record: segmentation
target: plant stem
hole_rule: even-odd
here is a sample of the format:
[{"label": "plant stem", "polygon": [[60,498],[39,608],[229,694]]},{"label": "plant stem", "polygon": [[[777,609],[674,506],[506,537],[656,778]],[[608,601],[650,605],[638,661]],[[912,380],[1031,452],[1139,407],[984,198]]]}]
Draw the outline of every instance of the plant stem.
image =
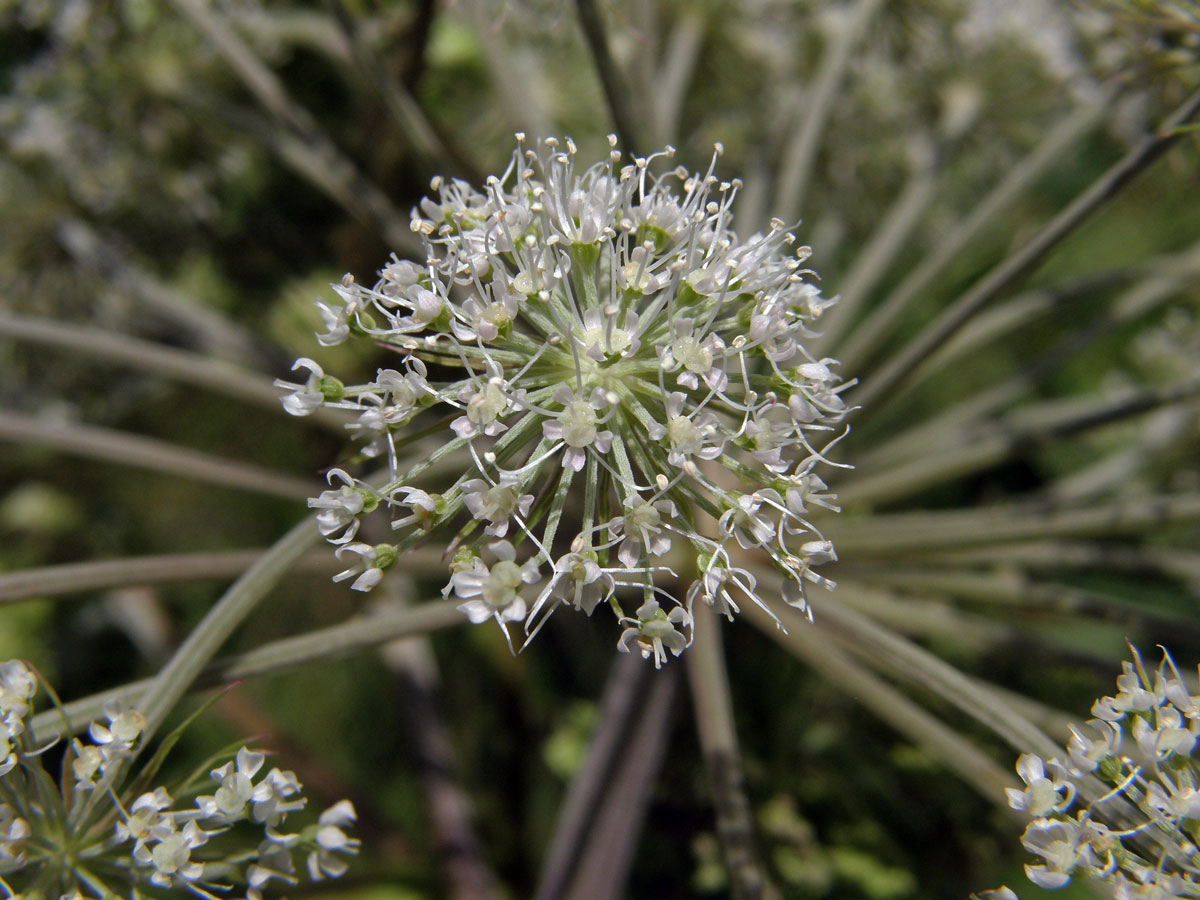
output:
[{"label": "plant stem", "polygon": [[860,371],[910,304],[925,294],[936,277],[961,255],[963,251],[1025,191],[1063,159],[1072,146],[1098,125],[1111,108],[1113,91],[1102,91],[1098,97],[1085,103],[1046,136],[1038,146],[1012,168],[1007,176],[980,201],[965,218],[946,229],[934,248],[870,314],[838,349],[836,354],[848,371]]},{"label": "plant stem", "polygon": [[824,636],[821,625],[798,621],[786,632],[778,628],[766,613],[753,604],[747,604],[742,614],[771,638],[808,664],[853,699],[861,703],[906,738],[927,751],[991,802],[1003,803],[1004,787],[1015,786],[1015,779],[962,735],[906,696],[874,675]]},{"label": "plant stem", "polygon": [[576,6],[581,26],[593,60],[613,121],[615,131],[627,156],[638,158],[641,154],[627,87],[622,86],[615,63],[611,55],[604,27],[594,0],[576,0]]},{"label": "plant stem", "polygon": [[121,464],[139,467],[226,487],[231,487],[301,501],[314,494],[314,483],[245,463],[216,457],[159,440],[103,428],[72,423],[55,423],[0,410],[0,440],[45,446],[58,451]]},{"label": "plant stem", "polygon": [[734,900],[747,900],[777,896],[777,892],[767,880],[755,843],[754,817],[746,792],[740,763],[729,682],[723,656],[721,625],[715,613],[702,603],[692,610],[695,618],[693,643],[686,655],[686,666],[699,738],[715,809],[717,834],[724,853],[730,884],[730,892]]},{"label": "plant stem", "polygon": [[[242,368],[198,354],[181,350],[96,327],[66,323],[60,321],[0,312],[0,336],[65,350],[156,374],[285,415],[280,400],[283,392],[269,379],[252,370]],[[329,415],[329,411],[321,407],[309,419],[344,435],[345,416]]]},{"label": "plant stem", "polygon": [[779,204],[777,215],[787,222],[795,222],[803,209],[808,184],[819,147],[821,133],[849,64],[853,48],[882,5],[881,0],[857,0],[846,21],[829,47],[825,50],[814,83],[807,93],[805,113],[784,151],[776,197]]},{"label": "plant stem", "polygon": [[880,400],[898,387],[917,365],[988,304],[1030,272],[1064,239],[1076,230],[1135,177],[1165,153],[1182,136],[1178,129],[1200,111],[1200,91],[1196,91],[1176,110],[1156,133],[1147,136],[1040,230],[1022,247],[995,267],[853,392],[853,402],[861,407],[877,405]]},{"label": "plant stem", "polygon": [[[270,676],[302,666],[336,659],[395,640],[463,624],[465,620],[453,601],[438,601],[400,610],[370,616],[266,644],[246,653],[205,664],[179,697],[188,691],[225,685],[250,678]],[[134,704],[161,680],[161,674],[156,678],[144,679],[63,704],[63,712],[70,727],[64,723],[64,715],[54,708],[34,717],[31,727],[39,742],[85,729],[90,722],[100,717],[105,704],[112,700]]]}]

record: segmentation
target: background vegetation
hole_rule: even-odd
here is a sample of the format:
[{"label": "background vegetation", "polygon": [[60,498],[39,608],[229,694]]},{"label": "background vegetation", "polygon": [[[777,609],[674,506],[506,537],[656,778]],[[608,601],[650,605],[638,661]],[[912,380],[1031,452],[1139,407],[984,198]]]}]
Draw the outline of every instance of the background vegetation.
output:
[{"label": "background vegetation", "polygon": [[[1025,896],[1019,821],[1003,805],[1013,759],[1040,735],[1057,742],[1111,684],[1130,642],[1169,645],[1181,667],[1198,658],[1200,261],[1196,134],[1173,111],[1196,112],[1198,22],[1190,5],[904,2],[524,2],[9,0],[0,10],[0,568],[0,658],[27,657],[71,700],[155,674],[249,559],[301,520],[325,470],[353,455],[336,422],[287,419],[270,382],[307,355],[354,381],[387,363],[388,351],[365,344],[318,348],[314,302],[346,271],[368,283],[390,254],[415,252],[407,215],[437,173],[477,182],[506,163],[514,131],[573,136],[586,159],[614,129],[644,153],[671,142],[685,165],[701,168],[721,141],[720,176],[744,178],[737,225],[748,234],[776,215],[794,222],[828,295],[843,296],[820,353],[840,358],[861,409],[837,459],[857,468],[826,475],[845,511],[826,524],[839,552],[838,591],[817,597],[816,624],[791,627],[791,642],[748,616],[721,630],[736,733],[763,872],[783,897],[956,897],[1006,881]],[[260,736],[325,802],[348,794],[360,809],[364,854],[330,891],[353,897],[721,897],[730,891],[682,662],[657,673],[615,655],[616,633],[584,618],[560,616],[517,658],[493,628],[462,627],[238,684],[187,734],[172,763],[181,770],[242,734]],[[368,614],[370,605],[435,599],[446,579],[432,546],[404,562],[369,601],[327,581],[337,562],[318,547],[285,577],[222,651],[232,654]],[[978,301],[938,339],[944,312],[964,296]],[[113,574],[65,565],[115,560]],[[135,558],[167,555],[153,573]],[[1100,184],[1092,207],[1072,206]]]}]

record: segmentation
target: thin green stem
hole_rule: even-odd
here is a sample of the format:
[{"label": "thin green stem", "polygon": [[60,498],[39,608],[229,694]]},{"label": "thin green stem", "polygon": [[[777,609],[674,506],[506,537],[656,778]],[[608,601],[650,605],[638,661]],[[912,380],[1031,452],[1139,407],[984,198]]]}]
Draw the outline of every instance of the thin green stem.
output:
[{"label": "thin green stem", "polygon": [[788,631],[779,630],[766,612],[749,603],[742,613],[770,638],[804,661],[850,697],[856,700],[914,744],[925,749],[989,801],[1002,805],[1005,787],[1015,786],[1015,779],[972,743],[927,710],[873,674],[826,638],[820,625],[802,621],[798,615],[787,612]]},{"label": "thin green stem", "polygon": [[[411,607],[395,609],[266,644],[246,653],[205,664],[184,691],[221,686],[250,678],[270,676],[303,666],[343,657],[402,638],[416,636],[463,624],[465,620],[453,601],[440,601]],[[31,726],[36,742],[41,742],[81,731],[102,715],[103,706],[110,701],[135,703],[162,678],[154,678],[137,681],[64,704],[62,712],[51,710],[34,716]]]},{"label": "thin green stem", "polygon": [[306,516],[278,541],[230,587],[188,636],[141,697],[137,705],[147,720],[143,741],[148,742],[219,649],[252,610],[260,603],[279,581],[320,540],[314,519]]},{"label": "thin green stem", "polygon": [[847,371],[859,371],[913,301],[925,295],[936,277],[961,255],[963,251],[1023,193],[1063,158],[1074,145],[1099,124],[1110,109],[1112,93],[1104,90],[1097,98],[1084,104],[1047,135],[1045,139],[1010,170],[1008,175],[979,202],[965,218],[946,229],[934,248],[869,316],[836,351]]},{"label": "thin green stem", "polygon": [[166,319],[182,327],[207,352],[219,357],[250,366],[263,364],[263,355],[249,333],[217,311],[184,295],[149,272],[126,254],[116,243],[101,236],[93,227],[79,219],[64,219],[58,223],[56,237],[63,248],[82,266],[98,271],[120,289]]},{"label": "thin green stem", "polygon": [[882,5],[882,0],[857,0],[833,42],[825,51],[813,85],[806,93],[804,115],[784,151],[777,192],[779,217],[788,222],[797,221],[803,208],[809,181],[820,144],[820,137],[849,64],[854,47]]},{"label": "thin green stem", "polygon": [[249,464],[220,458],[158,440],[94,426],[51,422],[0,410],[0,440],[48,447],[57,451],[151,470],[198,480],[206,483],[266,494],[292,500],[302,500],[313,495],[315,484]]},{"label": "thin green stem", "polygon": [[[52,347],[153,373],[285,415],[280,400],[283,392],[273,384],[272,380],[252,371],[202,355],[173,348],[95,327],[9,313],[0,312],[0,336],[43,346]],[[346,417],[320,408],[308,419],[343,434]]]},{"label": "thin green stem", "polygon": [[1002,424],[972,443],[926,454],[902,464],[889,467],[872,475],[852,475],[838,486],[839,501],[846,506],[884,503],[995,465],[1018,454],[1029,452],[1045,442],[1063,438],[1190,399],[1200,392],[1200,376],[1162,387],[1142,390],[1120,398],[1087,398],[1077,404],[1072,412],[1065,414],[1057,404],[1043,422],[1025,426]]},{"label": "thin green stem", "polygon": [[732,696],[723,655],[721,624],[715,613],[704,604],[693,608],[694,624],[694,640],[685,657],[694,714],[716,815],[716,831],[724,853],[730,884],[730,894],[736,900],[777,896],[777,892],[768,881],[755,844],[754,816],[746,793],[733,718]]},{"label": "thin green stem", "polygon": [[975,315],[1035,268],[1056,247],[1179,140],[1178,126],[1187,122],[1200,111],[1200,91],[1196,91],[1172,114],[1156,133],[1146,136],[1119,161],[1110,168],[1018,250],[995,267],[852,393],[852,400],[859,408],[877,405],[880,400],[899,387],[916,366]]},{"label": "thin green stem", "polygon": [[383,227],[388,243],[407,253],[421,253],[424,249],[409,228],[407,219],[393,205],[390,199],[359,171],[352,161],[327,137],[307,110],[292,99],[282,81],[258,59],[254,52],[212,8],[201,0],[172,0],[173,4],[205,37],[260,105],[283,129],[276,127],[267,142],[298,172],[335,198],[353,214],[365,214]]},{"label": "thin green stem", "polygon": [[630,95],[627,87],[623,85],[610,51],[604,27],[594,0],[576,0],[576,7],[583,32],[612,117],[615,131],[619,138],[625,153],[631,157],[641,156],[640,145],[634,125],[634,117],[629,100]]},{"label": "thin green stem", "polygon": [[1040,540],[1059,537],[1114,536],[1152,531],[1173,524],[1200,520],[1200,493],[1135,498],[1078,509],[1062,509],[1046,503],[1007,504],[966,510],[936,511],[896,514],[876,514],[866,518],[840,520],[836,517],[821,518],[821,528],[843,556],[874,554],[884,556],[908,555],[925,550],[941,552],[974,544],[990,545],[1005,541]]}]

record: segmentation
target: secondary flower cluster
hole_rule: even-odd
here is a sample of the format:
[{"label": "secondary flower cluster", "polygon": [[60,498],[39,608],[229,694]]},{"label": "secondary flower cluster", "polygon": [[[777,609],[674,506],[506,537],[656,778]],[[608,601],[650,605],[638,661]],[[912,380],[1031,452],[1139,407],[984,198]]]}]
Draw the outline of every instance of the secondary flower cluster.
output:
[{"label": "secondary flower cluster", "polygon": [[[17,898],[143,896],[154,890],[184,889],[209,900],[240,883],[248,900],[260,900],[262,887],[272,880],[298,884],[294,856],[305,853],[308,873],[313,880],[342,875],[347,866],[339,854],[356,854],[359,842],[344,831],[356,816],[349,801],[339,802],[321,814],[316,824],[289,834],[282,830],[286,817],[307,805],[295,774],[275,768],[263,774],[265,754],[242,747],[233,758],[209,772],[207,782],[202,772],[170,790],[163,786],[148,789],[149,769],[130,779],[127,771],[146,721],[136,710],[108,705],[104,721],[89,726],[89,743],[75,738],[66,749],[58,785],[43,769],[42,756],[50,747],[31,747],[28,719],[38,681],[22,661],[0,663],[0,748],[6,755],[0,765],[0,890]],[[244,825],[261,826],[262,834],[247,846]]]},{"label": "secondary flower cluster", "polygon": [[[323,346],[361,335],[398,352],[400,360],[367,384],[347,385],[307,358],[296,361],[304,383],[280,382],[287,411],[304,416],[325,405],[353,413],[349,429],[369,456],[387,457],[392,481],[376,490],[338,468],[329,473],[331,489],[311,501],[321,531],[352,564],[338,576],[360,591],[373,587],[401,552],[441,525],[458,524],[448,586],[473,622],[521,623],[529,636],[563,604],[590,614],[601,603],[610,605],[623,627],[619,649],[637,649],[658,665],[690,643],[692,605],[699,599],[731,618],[746,598],[768,610],[741,550],[760,550],[785,576],[784,601],[804,609],[806,583],[829,585],[813,568],[835,558],[833,547],[808,521],[813,506],[835,508],[816,467],[845,411],[834,360],[811,358],[803,345],[826,305],[802,265],[808,254],[780,222],[744,240],[730,228],[737,184],[713,176],[719,150],[703,176],[680,168],[653,175],[674,154],[671,149],[621,168],[614,138],[609,158],[579,172],[574,144],[550,139],[530,150],[520,136],[508,170],[478,191],[460,181],[433,181],[438,197],[423,199],[411,225],[424,238],[428,257],[419,263],[393,258],[369,289],[348,276],[335,288],[338,303],[317,302],[324,320]],[[386,507],[398,540],[373,546],[356,540],[363,515]],[[443,445],[405,472],[400,461],[405,444],[439,434]],[[439,484],[421,476],[443,463],[454,474]]]},{"label": "secondary flower cluster", "polygon": [[1156,673],[1148,673],[1135,649],[1133,663],[1124,662],[1116,696],[1100,698],[1091,709],[1095,717],[1082,728],[1073,726],[1066,758],[1046,761],[1025,753],[1016,764],[1025,790],[1008,789],[1010,806],[1033,817],[1022,838],[1025,848],[1040,857],[1038,864],[1025,866],[1029,879],[1049,890],[1061,887],[1080,874],[1106,881],[1117,900],[1159,900],[1200,897],[1200,765],[1195,757],[1200,726],[1200,696],[1191,695],[1167,651]]}]

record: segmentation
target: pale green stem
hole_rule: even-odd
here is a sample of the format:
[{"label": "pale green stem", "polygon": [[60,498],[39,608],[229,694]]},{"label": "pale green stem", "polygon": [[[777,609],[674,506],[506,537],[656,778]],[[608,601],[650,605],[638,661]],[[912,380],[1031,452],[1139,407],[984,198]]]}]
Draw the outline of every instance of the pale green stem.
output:
[{"label": "pale green stem", "polygon": [[[69,593],[97,591],[121,586],[232,578],[241,574],[263,555],[262,549],[236,551],[158,555],[55,565],[0,574],[0,604],[14,603],[29,598],[41,598]],[[420,547],[405,551],[403,561],[406,572],[445,572],[446,563],[437,547]],[[293,570],[301,574],[324,573],[342,566],[330,552],[320,551],[302,559]]]},{"label": "pale green stem", "polygon": [[313,495],[317,485],[307,480],[294,478],[249,464],[215,457],[158,440],[93,426],[45,421],[0,410],[0,440],[44,446],[57,451],[180,476],[218,485],[281,497],[291,500],[302,500]]},{"label": "pale green stem", "polygon": [[[559,810],[548,848],[543,860],[533,900],[563,900],[579,861],[579,850],[587,837],[589,828],[625,752],[635,717],[639,710],[652,674],[643,661],[633,654],[618,654],[612,664],[599,705],[598,715],[587,745],[586,755],[573,776]],[[593,468],[589,475],[589,485],[595,478]],[[589,453],[589,464],[595,460]]]},{"label": "pale green stem", "polygon": [[[991,692],[983,688],[974,680],[917,645],[872,621],[865,616],[834,599],[819,597],[813,604],[815,617],[832,630],[842,634],[872,659],[903,674],[907,678],[931,691],[986,727],[1019,752],[1035,752],[1046,758],[1061,754],[1061,749],[1052,739]],[[805,627],[807,622],[795,622],[795,627]],[[839,586],[838,594],[851,592]]]},{"label": "pale green stem", "polygon": [[784,149],[778,188],[776,194],[778,205],[777,215],[788,223],[797,221],[802,213],[808,184],[820,144],[820,137],[849,64],[853,49],[881,6],[883,0],[857,0],[832,42],[825,51],[812,86],[804,96],[805,110],[797,128]]},{"label": "pale green stem", "polygon": [[550,136],[552,132],[549,118],[543,102],[543,85],[547,84],[546,76],[537,68],[535,59],[529,55],[518,55],[513,42],[502,40],[496,32],[496,5],[488,0],[464,0],[457,6],[465,14],[475,34],[505,118],[515,129],[523,131],[533,138]]},{"label": "pale green stem", "polygon": [[837,288],[838,302],[819,323],[820,336],[809,349],[815,357],[823,357],[838,340],[874,287],[888,270],[914,230],[933,199],[940,167],[933,160],[917,168],[900,194],[896,197]]},{"label": "pale green stem", "polygon": [[606,33],[595,0],[574,0],[582,30],[613,121],[614,130],[618,136],[624,153],[632,158],[643,154],[634,124],[635,118],[631,107],[629,90],[621,81],[621,77],[610,51]]},{"label": "pale green stem", "polygon": [[896,465],[872,475],[853,474],[837,486],[839,501],[844,506],[867,505],[887,502],[995,465],[1020,453],[1027,452],[1044,442],[1066,437],[1193,398],[1200,390],[1200,375],[1162,388],[1143,390],[1121,398],[1072,398],[1073,412],[1065,415],[1060,404],[1055,404],[1050,415],[1035,419],[1031,425],[1002,423],[974,443],[924,455],[904,464]]},{"label": "pale green stem", "polygon": [[655,147],[668,145],[677,141],[680,121],[687,89],[691,81],[703,42],[705,26],[702,7],[679,10],[679,17],[670,33],[656,80],[647,96],[654,104]]},{"label": "pale green stem", "polygon": [[[457,610],[454,601],[439,601],[418,606],[392,610],[266,644],[244,654],[215,661],[202,667],[185,690],[220,686],[255,677],[269,676],[306,665],[316,664],[376,647],[396,639],[421,635],[465,623],[465,618]],[[58,710],[48,710],[34,717],[31,728],[38,743],[85,729],[91,721],[101,718],[104,705],[112,700],[134,704],[158,683],[158,679],[145,679],[64,704],[68,728]]]},{"label": "pale green stem", "polygon": [[631,90],[629,98],[630,108],[635,117],[637,132],[648,144],[644,149],[649,152],[659,149],[666,141],[657,137],[657,107],[656,103],[659,86],[657,78],[657,63],[661,54],[659,5],[655,3],[635,3],[628,6],[623,24],[628,32],[632,32],[640,46],[639,52],[633,53],[627,62]]},{"label": "pale green stem", "polygon": [[407,218],[396,209],[386,195],[372,184],[322,131],[309,112],[293,100],[279,77],[261,62],[250,47],[202,0],[172,0],[173,4],[202,33],[258,102],[285,130],[286,134],[275,135],[274,147],[290,165],[357,215],[366,214],[383,227],[387,241],[398,250],[408,253],[424,251],[408,226]]},{"label": "pale green stem", "polygon": [[[284,392],[259,373],[201,355],[173,348],[95,327],[0,312],[0,336],[61,349],[153,373],[277,412],[285,415],[281,402]],[[343,434],[347,417],[320,408],[308,419]]]},{"label": "pale green stem", "polygon": [[184,641],[136,704],[147,720],[143,741],[148,742],[219,649],[242,622],[292,568],[320,539],[313,517],[305,517],[277,542],[229,588]]},{"label": "pale green stem", "polygon": [[[361,28],[347,8],[345,0],[336,0],[332,7],[352,49],[354,61],[379,94],[403,137],[423,166],[435,169],[460,158],[460,154],[448,146],[430,122],[411,93],[400,80],[389,72],[373,48],[366,42]],[[478,180],[478,172],[463,172],[472,181]]]},{"label": "pale green stem", "polygon": [[156,313],[192,332],[206,352],[247,365],[259,364],[263,359],[251,335],[216,310],[183,295],[148,272],[132,260],[115,244],[102,238],[91,226],[78,219],[65,219],[58,224],[56,235],[59,242],[76,262],[99,271],[121,290],[140,301]]},{"label": "pale green stem", "polygon": [[1064,537],[1109,536],[1147,532],[1174,524],[1200,520],[1200,492],[1135,498],[1078,509],[1056,509],[1040,504],[1010,504],[947,512],[929,511],[899,514],[876,514],[862,519],[841,521],[833,517],[821,519],[821,528],[845,558],[875,554],[882,556],[910,555],[923,550],[943,551],[968,545]]},{"label": "pale green stem", "polygon": [[1178,448],[1181,457],[1195,449],[1197,415],[1194,405],[1165,409],[1150,417],[1140,426],[1131,446],[1123,447],[1089,466],[1053,482],[1043,493],[1053,501],[1074,503],[1109,492],[1133,481],[1140,473],[1148,470],[1166,453]]},{"label": "pale green stem", "polygon": [[[1062,345],[1005,380],[946,408],[936,416],[889,438],[855,459],[860,469],[894,465],[909,457],[925,454],[930,446],[944,447],[966,441],[971,432],[962,425],[979,420],[1020,396],[1038,382],[1040,374],[1059,365],[1056,361],[1109,332],[1152,311],[1193,281],[1200,265],[1200,246],[1180,254],[1152,260],[1137,268],[1145,276],[1114,300],[1111,311],[1083,329],[1076,329]],[[909,387],[940,374],[942,370],[985,343],[995,343],[1013,330],[1061,304],[1065,295],[1049,289],[1026,292],[972,321],[914,371]],[[1067,289],[1066,299],[1088,298],[1090,281]]]},{"label": "pale green stem", "polygon": [[1077,229],[1143,171],[1164,154],[1183,135],[1178,129],[1200,111],[1200,94],[1200,90],[1186,100],[1156,132],[1143,138],[1120,160],[1097,179],[1017,251],[998,264],[902,349],[883,364],[852,395],[853,402],[862,407],[874,406],[889,393],[897,389],[917,365],[975,315],[1035,268],[1063,240]]},{"label": "pale green stem", "polygon": [[905,635],[951,640],[961,650],[978,653],[988,651],[1013,640],[1017,635],[1013,627],[982,616],[965,612],[942,600],[932,600],[922,596],[901,595],[891,590],[866,585],[838,572],[837,602],[844,603]]},{"label": "pale green stem", "polygon": [[1107,91],[1083,105],[1059,125],[1032,151],[1012,168],[1007,176],[980,201],[965,218],[946,229],[934,248],[882,303],[873,308],[869,316],[836,351],[847,371],[859,371],[913,301],[925,295],[936,277],[961,255],[963,251],[1021,195],[1054,166],[1060,163],[1071,148],[1100,123],[1109,110],[1113,94]]},{"label": "pale green stem", "polygon": [[736,900],[777,896],[777,892],[767,880],[755,843],[754,816],[745,788],[733,718],[732,699],[722,644],[721,623],[711,609],[702,604],[693,608],[694,622],[693,644],[685,653],[686,666],[699,739],[713,797],[717,835],[722,847],[729,875],[730,895]]},{"label": "pale green stem", "polygon": [[308,48],[342,65],[351,63],[351,49],[345,35],[335,26],[331,16],[324,12],[312,9],[291,9],[254,5],[230,8],[227,14],[236,29],[262,44],[299,46]]},{"label": "pale green stem", "polygon": [[867,668],[855,661],[824,636],[820,626],[801,621],[799,616],[788,613],[788,631],[778,629],[768,615],[754,604],[747,604],[742,614],[770,637],[805,662],[848,696],[857,701],[911,742],[924,749],[991,802],[1004,804],[1004,788],[1017,784],[1013,776],[953,729],[915,702],[871,673]]},{"label": "pale green stem", "polygon": [[[934,569],[890,565],[880,566],[847,567],[849,578],[839,572],[839,585],[852,585],[851,598],[871,597],[870,583],[887,586],[887,594],[880,603],[887,611],[877,615],[878,607],[864,610],[876,618],[887,618],[903,631],[899,618],[905,608],[914,607],[919,621],[921,608],[930,606],[953,609],[940,603],[899,596],[891,592],[896,589],[915,592],[920,596],[939,595],[996,605],[1004,610],[1024,610],[1070,617],[1084,617],[1115,622],[1126,628],[1147,629],[1195,638],[1200,637],[1200,624],[1185,615],[1176,616],[1117,599],[1054,583],[1041,582],[1011,568],[988,571],[955,570],[948,567]],[[1016,636],[1010,627],[991,624],[990,645]],[[955,637],[951,627],[942,636]]]},{"label": "pale green stem", "polygon": [[665,760],[677,683],[677,671],[673,669],[653,673],[642,712],[621,749],[612,779],[605,786],[593,824],[582,844],[576,848],[576,870],[572,882],[561,896],[570,900],[616,900],[627,895],[628,872],[635,858],[646,812],[653,794],[653,786]]},{"label": "pale green stem", "polygon": [[1154,571],[1169,578],[1200,584],[1200,553],[1169,548],[1114,546],[1109,543],[1093,543],[1045,540],[1006,545],[987,545],[971,548],[929,553],[922,556],[923,561],[954,564],[983,564],[1000,566],[1019,565],[1034,569],[1097,568],[1128,572]]}]

